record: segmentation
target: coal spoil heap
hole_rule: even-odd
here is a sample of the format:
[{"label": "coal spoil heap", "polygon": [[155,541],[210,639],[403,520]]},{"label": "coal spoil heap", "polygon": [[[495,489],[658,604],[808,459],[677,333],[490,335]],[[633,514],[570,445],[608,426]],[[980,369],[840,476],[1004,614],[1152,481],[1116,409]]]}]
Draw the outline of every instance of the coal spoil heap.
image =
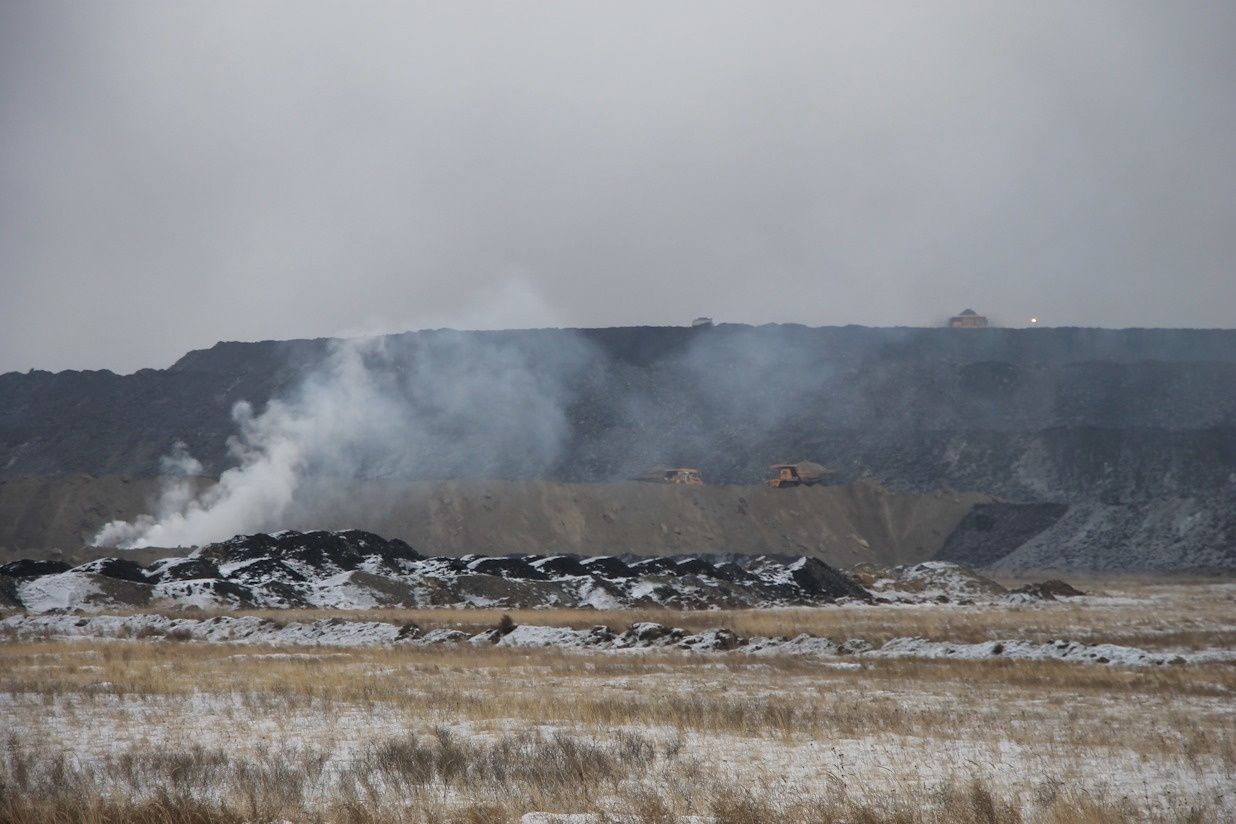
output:
[{"label": "coal spoil heap", "polygon": [[852,578],[817,559],[759,556],[719,559],[697,556],[634,558],[551,555],[424,557],[406,543],[358,530],[246,534],[200,548],[188,556],[165,558],[145,566],[124,558],[101,558],[79,566],[23,561],[5,565],[3,577],[20,607],[32,612],[156,605],[208,608],[270,608],[491,607],[526,608],[554,606],[597,609],[665,606],[686,609],[819,605],[843,601],[872,602],[872,595]]}]

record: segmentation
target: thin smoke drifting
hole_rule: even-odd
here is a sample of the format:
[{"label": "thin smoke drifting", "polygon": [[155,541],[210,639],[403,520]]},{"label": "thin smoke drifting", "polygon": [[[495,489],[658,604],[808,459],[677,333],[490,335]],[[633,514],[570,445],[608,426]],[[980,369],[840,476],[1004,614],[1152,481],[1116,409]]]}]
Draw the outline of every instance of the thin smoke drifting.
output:
[{"label": "thin smoke drifting", "polygon": [[501,338],[444,332],[426,336],[365,338],[334,343],[324,363],[288,398],[272,400],[261,413],[242,401],[231,412],[238,431],[227,443],[235,466],[222,473],[217,484],[198,492],[191,476],[201,473],[201,465],[179,445],[162,463],[170,477],[152,513],[106,524],[93,539],[96,545],[127,547],[201,545],[240,533],[283,529],[292,518],[303,523],[321,506],[347,495],[349,483],[358,479],[437,475],[443,477],[498,476],[536,472],[557,460],[570,430],[566,415],[573,378],[587,361],[587,346],[581,340],[556,338],[542,347],[534,340],[516,348]]}]

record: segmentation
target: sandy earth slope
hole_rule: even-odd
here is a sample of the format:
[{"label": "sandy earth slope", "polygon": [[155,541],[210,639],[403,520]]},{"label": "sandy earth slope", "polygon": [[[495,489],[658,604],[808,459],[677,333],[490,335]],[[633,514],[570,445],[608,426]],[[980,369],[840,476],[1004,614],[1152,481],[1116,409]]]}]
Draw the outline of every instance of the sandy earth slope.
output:
[{"label": "sandy earth slope", "polygon": [[[537,481],[485,481],[368,483],[337,490],[311,513],[293,513],[278,527],[298,529],[362,528],[393,538],[401,538],[423,553],[442,555],[569,552],[578,554],[727,552],[815,556],[838,567],[867,562],[885,566],[930,559],[975,503],[991,501],[988,495],[944,491],[922,494],[896,494],[869,482],[823,487],[774,490],[761,486],[714,486],[691,488],[641,483],[571,484]],[[0,480],[0,545],[7,555],[47,554],[49,548],[60,548],[68,561],[84,561],[92,555],[80,548],[106,520],[143,513],[157,496],[158,484],[154,479],[72,476],[58,479],[28,477]]]}]

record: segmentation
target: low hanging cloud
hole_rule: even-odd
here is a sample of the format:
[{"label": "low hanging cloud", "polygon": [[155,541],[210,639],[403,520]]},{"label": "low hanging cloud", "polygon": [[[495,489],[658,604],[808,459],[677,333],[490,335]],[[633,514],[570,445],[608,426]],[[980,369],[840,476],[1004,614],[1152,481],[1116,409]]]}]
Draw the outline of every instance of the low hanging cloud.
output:
[{"label": "low hanging cloud", "polygon": [[218,341],[335,336],[350,328],[428,328],[471,324],[469,309],[512,278],[526,278],[544,295],[553,313],[523,312],[492,328],[560,322],[582,327],[686,323],[699,314],[750,323],[935,325],[968,305],[1011,326],[1036,318],[1045,326],[1231,326],[1236,298],[1236,165],[1231,160],[1236,123],[1236,3],[1197,2],[669,3],[89,3],[44,0],[0,4],[0,370],[155,367]]},{"label": "low hanging cloud", "polygon": [[259,413],[247,401],[236,404],[232,413],[238,431],[227,443],[235,464],[205,489],[196,477],[203,468],[180,444],[162,462],[168,479],[152,511],[131,521],[110,521],[93,538],[94,545],[128,548],[199,545],[241,533],[285,528],[289,518],[311,518],[327,504],[354,492],[353,481],[438,474],[442,477],[497,476],[532,473],[558,459],[569,430],[566,414],[576,373],[588,362],[589,345],[581,339],[524,337],[516,347],[501,335],[477,336],[446,331],[427,335],[360,338],[333,342],[325,359],[288,397],[273,400]]}]

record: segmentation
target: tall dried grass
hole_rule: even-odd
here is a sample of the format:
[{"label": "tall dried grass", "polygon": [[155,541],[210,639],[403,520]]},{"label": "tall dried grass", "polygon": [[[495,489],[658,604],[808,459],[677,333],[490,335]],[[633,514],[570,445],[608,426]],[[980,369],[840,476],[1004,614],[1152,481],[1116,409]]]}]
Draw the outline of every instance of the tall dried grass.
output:
[{"label": "tall dried grass", "polygon": [[[272,821],[402,824],[449,822],[515,822],[529,809],[590,814],[595,824],[669,824],[685,821],[719,824],[1053,824],[1113,824],[1130,821],[1194,824],[1218,820],[1211,811],[1198,807],[1148,815],[1124,800],[1111,801],[1065,787],[1029,818],[1018,804],[979,781],[927,790],[909,786],[877,802],[859,801],[838,794],[780,793],[757,787],[740,787],[699,774],[695,765],[682,765],[647,740],[629,736],[606,744],[559,734],[551,738],[525,733],[483,744],[459,739],[441,730],[427,739],[392,739],[369,745],[364,755],[331,774],[325,790],[310,798],[305,788],[322,783],[322,761],[301,753],[268,753],[259,761],[201,749],[130,753],[88,766],[14,755],[12,743],[0,764],[0,824],[235,824]],[[637,782],[655,769],[653,780]]]},{"label": "tall dried grass", "polygon": [[[1236,668],[1229,665],[1129,668],[1002,660],[840,660],[653,652],[606,655],[483,647],[313,649],[168,642],[155,638],[0,642],[0,736],[0,822],[64,821],[70,824],[270,821],[391,822],[512,821],[528,810],[594,813],[597,823],[679,821],[903,824],[1101,824],[1131,820],[1216,822],[1233,801],[1215,801],[1215,786],[1236,786],[1236,730],[1230,723]],[[846,608],[835,610],[623,615],[700,628],[728,623],[745,634],[793,634],[798,620],[817,634],[860,637],[879,624],[897,635],[916,634],[914,621],[944,611]],[[1102,789],[1105,769],[1153,764],[1159,777],[1134,800]],[[1222,627],[1217,595],[1193,615],[1184,599],[1159,602],[1164,626]],[[511,613],[515,622],[590,626],[613,613]],[[1020,753],[1007,763],[1040,772],[1036,777],[980,769],[985,781],[971,785],[968,759],[998,760],[1007,749]],[[996,613],[964,609],[946,613],[938,632],[955,633]],[[417,621],[469,621],[493,627],[501,613],[435,611]],[[1020,614],[1039,628],[1090,612],[1054,607]],[[932,757],[960,763],[939,783],[928,783],[918,768]],[[833,747],[869,756],[861,767],[817,756]],[[785,783],[799,757],[819,770]],[[1141,613],[1132,621],[1144,632],[1153,622]],[[1101,614],[1113,622],[1123,614],[1114,607]],[[1110,638],[1126,630],[1094,626]],[[1197,776],[1199,791],[1181,792]]]}]

